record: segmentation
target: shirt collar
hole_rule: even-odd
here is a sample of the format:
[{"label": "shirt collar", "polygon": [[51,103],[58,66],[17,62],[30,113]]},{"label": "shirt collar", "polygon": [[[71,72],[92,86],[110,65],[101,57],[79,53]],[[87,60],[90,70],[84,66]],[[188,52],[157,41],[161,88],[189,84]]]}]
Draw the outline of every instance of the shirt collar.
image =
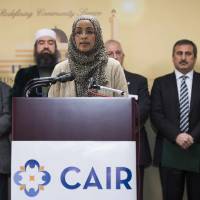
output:
[{"label": "shirt collar", "polygon": [[192,70],[186,74],[181,73],[181,72],[176,69],[175,68],[175,72],[176,80],[180,79],[183,75],[187,76],[191,81],[193,77],[194,70]]}]

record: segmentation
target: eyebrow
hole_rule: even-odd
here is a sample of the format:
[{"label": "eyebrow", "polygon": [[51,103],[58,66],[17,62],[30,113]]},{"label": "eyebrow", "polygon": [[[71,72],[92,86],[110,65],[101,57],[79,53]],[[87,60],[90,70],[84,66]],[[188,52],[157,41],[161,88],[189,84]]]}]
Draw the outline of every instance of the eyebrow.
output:
[{"label": "eyebrow", "polygon": [[43,41],[55,41],[52,39],[47,39],[49,40],[42,39],[40,40],[38,40],[38,42]]},{"label": "eyebrow", "polygon": [[175,52],[186,53],[194,53],[192,51],[188,51],[187,49],[187,51],[179,50]]},{"label": "eyebrow", "polygon": [[[94,31],[94,27],[90,26],[85,28],[86,29],[93,29]],[[77,26],[76,29],[84,29],[81,27]]]}]

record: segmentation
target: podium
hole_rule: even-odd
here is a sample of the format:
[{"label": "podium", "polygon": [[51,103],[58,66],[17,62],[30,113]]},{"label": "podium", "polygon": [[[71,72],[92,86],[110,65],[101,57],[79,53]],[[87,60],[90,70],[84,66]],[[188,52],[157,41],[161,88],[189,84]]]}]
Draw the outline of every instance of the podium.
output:
[{"label": "podium", "polygon": [[139,129],[138,122],[137,105],[133,98],[117,98],[103,97],[85,98],[13,98],[13,105],[12,156],[11,200],[18,199],[23,200],[32,197],[32,199],[62,199],[66,198],[78,200],[83,199],[99,200],[102,199],[116,199],[137,200],[137,187],[136,146],[137,134]]}]

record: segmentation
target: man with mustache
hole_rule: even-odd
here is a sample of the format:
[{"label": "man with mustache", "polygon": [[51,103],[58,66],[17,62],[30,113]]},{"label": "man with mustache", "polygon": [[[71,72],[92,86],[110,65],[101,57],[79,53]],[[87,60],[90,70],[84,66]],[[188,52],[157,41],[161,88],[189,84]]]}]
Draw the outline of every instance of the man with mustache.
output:
[{"label": "man with mustache", "polygon": [[[58,61],[59,56],[59,52],[57,48],[56,39],[56,34],[53,30],[49,29],[41,29],[36,32],[35,36],[34,53],[34,57],[36,65],[27,68],[23,68],[18,71],[15,78],[14,85],[12,91],[12,96],[15,97],[20,97],[24,96],[24,91],[25,87],[28,82],[29,81],[34,78],[45,77],[49,77]],[[48,88],[44,87],[40,87],[42,88],[37,88],[31,91],[30,95],[28,96],[33,97],[40,97],[47,96],[48,92]]]},{"label": "man with mustache", "polygon": [[176,42],[173,48],[172,59],[174,64],[175,70],[174,72],[155,79],[152,89],[151,96],[151,120],[157,131],[157,135],[154,156],[154,164],[159,167],[160,176],[163,195],[163,200],[182,200],[183,196],[185,183],[186,183],[188,200],[200,200],[200,191],[199,187],[200,183],[200,73],[195,72],[194,69],[197,57],[197,47],[192,41],[185,39]]}]

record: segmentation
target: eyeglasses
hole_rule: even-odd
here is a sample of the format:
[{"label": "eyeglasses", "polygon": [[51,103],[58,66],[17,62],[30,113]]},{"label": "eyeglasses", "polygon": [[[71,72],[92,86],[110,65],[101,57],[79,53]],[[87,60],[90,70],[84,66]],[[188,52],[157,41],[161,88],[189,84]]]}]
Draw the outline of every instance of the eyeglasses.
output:
[{"label": "eyeglasses", "polygon": [[85,34],[86,35],[91,35],[95,34],[95,33],[93,29],[85,29],[87,30],[77,29],[79,30],[75,30],[75,35],[77,36]]}]

